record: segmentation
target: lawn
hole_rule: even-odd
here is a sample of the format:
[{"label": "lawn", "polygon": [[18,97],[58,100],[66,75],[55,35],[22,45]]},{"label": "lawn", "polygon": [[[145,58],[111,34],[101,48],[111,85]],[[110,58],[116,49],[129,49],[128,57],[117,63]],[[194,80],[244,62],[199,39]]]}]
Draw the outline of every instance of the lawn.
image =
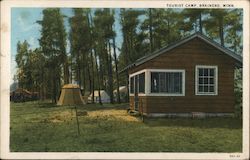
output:
[{"label": "lawn", "polygon": [[78,111],[88,111],[88,116],[79,116],[80,130],[80,136],[78,136],[77,131],[76,119],[74,109],[68,106],[57,106],[49,103],[37,102],[15,103],[11,103],[10,109],[11,113],[10,136],[10,150],[13,152],[43,152],[47,151],[52,152],[139,152],[242,152],[242,123],[240,119],[232,118],[213,118],[199,119],[177,118],[163,118],[145,119],[144,124],[139,117],[134,117],[127,114],[126,110],[127,104],[113,105],[109,104],[102,106],[92,104],[78,107]]}]

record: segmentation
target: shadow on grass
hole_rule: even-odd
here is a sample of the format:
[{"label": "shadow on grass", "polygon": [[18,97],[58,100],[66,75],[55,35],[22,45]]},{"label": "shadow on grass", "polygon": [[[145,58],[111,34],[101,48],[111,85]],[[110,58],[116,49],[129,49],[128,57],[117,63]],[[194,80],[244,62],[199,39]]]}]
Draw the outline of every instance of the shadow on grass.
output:
[{"label": "shadow on grass", "polygon": [[37,103],[37,107],[42,108],[51,108],[62,107],[57,105],[56,104],[47,102],[48,103],[40,102],[42,103]]},{"label": "shadow on grass", "polygon": [[[91,111],[106,110],[126,110],[129,106],[129,105],[125,103],[123,104],[106,104],[102,105],[98,104],[88,104],[81,106],[77,106],[77,109],[82,110]],[[74,108],[74,106],[71,106],[69,107]]]},{"label": "shadow on grass", "polygon": [[241,129],[242,127],[242,120],[240,119],[235,118],[217,117],[200,119],[182,118],[145,118],[144,120],[144,124],[151,127],[158,127],[160,126],[165,127],[163,126],[170,127],[185,127],[204,128],[220,128],[237,129]]}]

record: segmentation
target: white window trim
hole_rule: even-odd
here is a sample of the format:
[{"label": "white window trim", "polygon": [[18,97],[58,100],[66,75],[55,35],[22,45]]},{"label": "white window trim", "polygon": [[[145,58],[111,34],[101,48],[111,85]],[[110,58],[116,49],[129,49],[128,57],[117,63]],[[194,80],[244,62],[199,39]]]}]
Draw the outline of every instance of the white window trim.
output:
[{"label": "white window trim", "polygon": [[141,70],[129,75],[129,77],[134,77],[132,76],[138,75],[142,73],[147,71],[147,69],[143,69],[145,70]]},{"label": "white window trim", "polygon": [[[214,96],[218,95],[218,66],[214,65],[196,65],[195,68],[195,95],[202,95],[200,96],[204,95],[206,96],[209,95]],[[215,70],[215,86],[214,84],[215,89],[214,87],[215,92],[213,93],[199,93],[198,90],[198,75],[199,77],[198,70],[200,68],[216,69]]]},{"label": "white window trim", "polygon": [[[150,96],[185,96],[185,70],[183,69],[150,69],[149,72],[149,82],[148,84],[149,88],[149,92],[145,95]],[[153,72],[178,72],[182,73],[182,92],[181,94],[165,93],[151,93],[151,73]]]}]

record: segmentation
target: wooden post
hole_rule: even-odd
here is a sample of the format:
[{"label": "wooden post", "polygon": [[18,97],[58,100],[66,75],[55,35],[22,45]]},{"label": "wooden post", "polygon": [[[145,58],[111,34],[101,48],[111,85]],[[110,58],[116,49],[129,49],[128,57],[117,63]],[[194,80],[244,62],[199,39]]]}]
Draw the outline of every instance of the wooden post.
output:
[{"label": "wooden post", "polygon": [[77,123],[78,131],[78,137],[80,134],[79,123],[77,111],[77,107],[75,106],[76,119]]}]

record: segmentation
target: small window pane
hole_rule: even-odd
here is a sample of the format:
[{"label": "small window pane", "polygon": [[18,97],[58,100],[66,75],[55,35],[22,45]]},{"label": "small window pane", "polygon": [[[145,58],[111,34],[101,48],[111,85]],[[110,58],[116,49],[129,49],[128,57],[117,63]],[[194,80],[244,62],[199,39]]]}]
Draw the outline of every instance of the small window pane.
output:
[{"label": "small window pane", "polygon": [[145,93],[145,73],[141,73],[139,76],[139,93]]},{"label": "small window pane", "polygon": [[204,76],[208,76],[208,69],[204,69]]},{"label": "small window pane", "polygon": [[204,86],[199,86],[199,92],[204,92],[203,87]]},{"label": "small window pane", "polygon": [[214,78],[210,78],[209,83],[210,84],[214,84]]},{"label": "small window pane", "polygon": [[209,88],[209,92],[214,92],[214,86],[210,86]]},{"label": "small window pane", "polygon": [[204,84],[208,84],[208,78],[204,78]]},{"label": "small window pane", "polygon": [[203,69],[201,68],[197,70],[199,70],[199,76],[203,76]]},{"label": "small window pane", "polygon": [[166,79],[165,75],[167,75],[163,72],[160,72],[159,75],[159,92],[166,92]]},{"label": "small window pane", "polygon": [[204,86],[204,92],[208,92],[208,86]]},{"label": "small window pane", "polygon": [[174,77],[174,73],[170,72],[165,74],[169,75],[168,76],[168,82],[169,82],[167,87],[168,89],[168,93],[174,93],[174,81],[175,83]]},{"label": "small window pane", "polygon": [[214,76],[214,69],[210,69],[210,76]]},{"label": "small window pane", "polygon": [[204,83],[203,79],[204,80],[203,78],[199,78],[199,84],[203,84]]},{"label": "small window pane", "polygon": [[182,93],[182,73],[179,73],[179,93]]},{"label": "small window pane", "polygon": [[181,73],[174,73],[174,93],[181,93]]},{"label": "small window pane", "polygon": [[159,73],[157,72],[152,72],[151,75],[151,92],[155,93],[159,92]]}]

